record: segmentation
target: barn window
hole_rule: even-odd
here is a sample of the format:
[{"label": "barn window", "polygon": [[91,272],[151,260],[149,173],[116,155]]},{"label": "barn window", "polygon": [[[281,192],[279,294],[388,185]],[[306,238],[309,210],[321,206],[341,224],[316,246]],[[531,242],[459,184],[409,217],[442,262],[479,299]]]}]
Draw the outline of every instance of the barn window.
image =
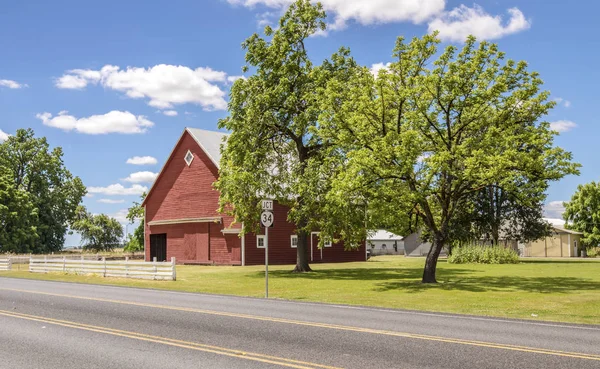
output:
[{"label": "barn window", "polygon": [[332,242],[331,238],[326,238],[324,241],[324,247],[332,247]]},{"label": "barn window", "polygon": [[190,152],[192,151],[188,150],[184,158],[187,165],[190,166],[194,158],[194,155]]},{"label": "barn window", "polygon": [[291,235],[291,247],[293,248],[297,248],[298,242],[298,236],[296,235]]},{"label": "barn window", "polygon": [[265,236],[263,235],[257,235],[257,248],[265,248]]}]

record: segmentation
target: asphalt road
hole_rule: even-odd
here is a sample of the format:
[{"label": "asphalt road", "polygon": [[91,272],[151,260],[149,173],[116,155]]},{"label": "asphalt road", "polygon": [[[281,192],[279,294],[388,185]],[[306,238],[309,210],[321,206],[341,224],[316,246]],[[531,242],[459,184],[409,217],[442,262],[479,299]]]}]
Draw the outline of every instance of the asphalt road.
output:
[{"label": "asphalt road", "polygon": [[566,368],[600,368],[600,327],[494,319],[476,317],[271,300],[41,281],[0,278],[0,368],[42,368],[46,369],[93,368],[322,368],[452,368],[461,369],[504,368]]}]

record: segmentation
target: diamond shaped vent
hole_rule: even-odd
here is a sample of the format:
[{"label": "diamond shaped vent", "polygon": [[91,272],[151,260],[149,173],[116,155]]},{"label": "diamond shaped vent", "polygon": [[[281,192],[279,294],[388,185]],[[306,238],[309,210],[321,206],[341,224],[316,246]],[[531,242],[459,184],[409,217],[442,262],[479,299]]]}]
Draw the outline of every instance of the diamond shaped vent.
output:
[{"label": "diamond shaped vent", "polygon": [[190,166],[194,158],[194,155],[188,149],[188,151],[184,158],[187,165]]}]

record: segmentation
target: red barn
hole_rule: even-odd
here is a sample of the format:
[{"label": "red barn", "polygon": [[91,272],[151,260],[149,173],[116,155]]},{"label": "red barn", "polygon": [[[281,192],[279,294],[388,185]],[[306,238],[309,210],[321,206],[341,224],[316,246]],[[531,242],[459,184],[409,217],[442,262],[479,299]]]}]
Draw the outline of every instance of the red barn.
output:
[{"label": "red barn", "polygon": [[[143,203],[145,211],[145,258],[150,261],[155,257],[159,260],[168,260],[175,256],[178,263],[203,264],[255,265],[264,263],[264,235],[250,234],[240,237],[240,226],[231,225],[232,217],[217,212],[219,193],[212,186],[219,176],[220,146],[226,139],[227,133],[187,128],[178,141]],[[275,226],[269,230],[269,264],[295,264],[297,239],[295,225],[287,222],[287,208],[275,202],[274,206]],[[313,232],[309,244],[310,259],[312,263],[319,262],[366,261],[366,249],[364,243],[356,250],[345,251],[342,243],[330,244],[321,249],[318,248],[318,232]]]}]

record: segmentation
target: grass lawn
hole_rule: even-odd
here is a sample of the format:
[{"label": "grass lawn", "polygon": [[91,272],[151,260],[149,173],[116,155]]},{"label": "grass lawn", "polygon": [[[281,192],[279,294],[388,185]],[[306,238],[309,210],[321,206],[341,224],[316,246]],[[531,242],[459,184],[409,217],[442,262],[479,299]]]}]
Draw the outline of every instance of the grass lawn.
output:
[{"label": "grass lawn", "polygon": [[[323,264],[311,265],[315,272],[303,274],[290,274],[291,266],[269,266],[270,297],[294,300],[311,301],[481,315],[524,319],[547,320],[579,323],[600,324],[600,260],[569,260],[527,259],[517,265],[453,265],[441,259],[438,266],[438,285],[424,285],[420,283],[424,259],[398,256],[378,256],[365,263]],[[264,296],[264,267],[178,266],[176,282],[167,282],[108,278],[59,274],[36,274],[16,270],[0,273],[0,277],[4,276],[127,286],[260,297]]]}]

